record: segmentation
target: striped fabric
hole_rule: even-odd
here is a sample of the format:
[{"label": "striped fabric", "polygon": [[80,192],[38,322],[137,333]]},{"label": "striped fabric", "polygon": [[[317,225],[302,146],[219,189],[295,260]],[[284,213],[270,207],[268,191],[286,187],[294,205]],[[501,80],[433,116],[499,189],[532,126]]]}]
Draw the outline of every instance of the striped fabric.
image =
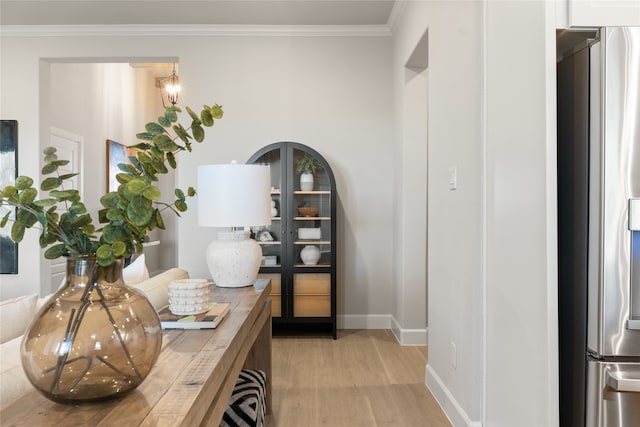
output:
[{"label": "striped fabric", "polygon": [[264,372],[259,370],[249,370],[243,369],[240,374],[220,425],[222,427],[243,427],[247,426],[256,427],[264,427],[266,412],[266,376]]}]

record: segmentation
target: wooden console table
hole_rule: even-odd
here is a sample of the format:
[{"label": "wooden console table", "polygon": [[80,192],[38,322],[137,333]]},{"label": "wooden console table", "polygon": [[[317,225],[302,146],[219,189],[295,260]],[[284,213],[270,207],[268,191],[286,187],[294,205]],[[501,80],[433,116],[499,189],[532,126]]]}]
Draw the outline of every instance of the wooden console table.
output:
[{"label": "wooden console table", "polygon": [[164,330],[162,351],[156,365],[143,383],[135,390],[119,399],[98,403],[76,405],[64,405],[51,402],[32,389],[0,413],[0,419],[3,426],[23,425],[28,426],[54,425],[59,426],[105,426],[116,425],[120,427],[137,425],[146,426],[219,426],[240,370],[244,367],[264,370],[267,376],[267,414],[271,409],[271,302],[268,298],[272,284],[268,283],[262,291],[257,291],[253,286],[242,288],[215,288],[214,295],[215,301],[231,303],[231,311],[216,329],[202,330]]}]

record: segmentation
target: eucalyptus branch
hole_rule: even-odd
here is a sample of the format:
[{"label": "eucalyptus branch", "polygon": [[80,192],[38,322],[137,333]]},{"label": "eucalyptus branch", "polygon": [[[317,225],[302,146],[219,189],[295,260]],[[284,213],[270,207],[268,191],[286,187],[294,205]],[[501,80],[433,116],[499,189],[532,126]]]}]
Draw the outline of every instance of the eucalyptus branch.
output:
[{"label": "eucalyptus branch", "polygon": [[[33,186],[33,179],[19,175],[14,185],[5,186],[0,193],[2,204],[16,207],[18,211],[12,222],[11,237],[17,243],[23,239],[25,230],[40,224],[40,247],[49,247],[45,252],[45,257],[51,259],[67,255],[95,255],[99,265],[104,267],[112,264],[117,257],[125,257],[142,251],[142,242],[149,241],[148,232],[156,228],[165,229],[162,213],[168,209],[178,216],[187,209],[186,198],[195,196],[195,190],[189,187],[186,193],[179,189],[175,189],[175,201],[171,204],[160,201],[161,192],[154,183],[158,180],[157,176],[177,167],[175,154],[182,150],[192,151],[191,141],[203,142],[205,134],[203,127],[210,127],[223,116],[222,108],[215,104],[211,106],[204,105],[199,115],[187,107],[186,111],[191,118],[191,125],[185,129],[178,121],[179,108],[174,106],[166,109],[156,122],[146,123],[145,132],[137,134],[137,138],[144,141],[132,147],[138,149],[136,157],[130,158],[132,164],[119,164],[120,173],[115,177],[119,183],[118,190],[110,192],[101,197],[100,202],[103,207],[99,212],[99,223],[104,225],[97,230],[77,190],[65,190],[64,182],[78,174],[59,174],[59,167],[68,164],[68,160],[58,160],[55,147],[48,147],[43,150],[45,164],[42,170],[42,175],[56,175],[45,178],[40,185],[40,190],[49,194],[46,198],[37,199],[38,192]],[[9,221],[10,211],[0,219],[0,227],[5,227]],[[58,214],[57,209],[64,207],[65,212]]]}]

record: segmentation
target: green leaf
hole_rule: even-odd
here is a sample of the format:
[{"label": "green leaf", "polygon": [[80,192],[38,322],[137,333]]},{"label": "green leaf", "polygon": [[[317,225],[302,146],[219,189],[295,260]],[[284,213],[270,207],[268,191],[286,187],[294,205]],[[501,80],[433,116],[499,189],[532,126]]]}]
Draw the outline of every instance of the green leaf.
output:
[{"label": "green leaf", "polygon": [[153,134],[152,134],[148,132],[142,132],[144,133],[140,133],[136,134],[136,138],[142,140],[147,140],[149,141],[153,139]]},{"label": "green leaf", "polygon": [[19,203],[22,205],[28,205],[32,203],[35,199],[37,195],[37,190],[33,188],[28,188],[26,189],[20,193],[19,198]]},{"label": "green leaf", "polygon": [[161,213],[157,208],[155,211],[155,220],[157,227],[163,230],[166,228]]},{"label": "green leaf", "polygon": [[21,242],[24,236],[25,230],[26,229],[25,225],[22,221],[18,220],[17,220],[13,223],[11,231],[11,238],[14,242],[18,243]]},{"label": "green leaf", "polygon": [[71,178],[79,175],[79,173],[73,173],[71,174],[64,174],[59,176],[60,179],[63,180],[69,179]]},{"label": "green leaf", "polygon": [[18,190],[24,190],[32,186],[33,185],[33,181],[34,180],[29,177],[25,176],[18,176],[15,181],[15,188]]},{"label": "green leaf", "polygon": [[46,250],[44,255],[46,259],[55,259],[61,256],[65,256],[68,252],[65,244],[58,244],[51,247],[47,250]]},{"label": "green leaf", "polygon": [[42,167],[42,175],[48,175],[58,170],[58,166],[57,166],[52,163],[48,163]]},{"label": "green leaf", "polygon": [[120,170],[126,173],[133,175],[137,175],[137,173],[138,171],[132,166],[133,165],[120,163],[120,164],[117,165]]},{"label": "green leaf", "polygon": [[223,110],[221,105],[215,104],[214,106],[210,108],[210,112],[211,116],[215,119],[221,119],[223,116]]},{"label": "green leaf", "polygon": [[113,243],[112,248],[112,249],[114,256],[119,257],[124,255],[126,251],[126,244],[120,241],[117,241]]},{"label": "green leaf", "polygon": [[157,187],[153,186],[148,186],[142,193],[142,195],[146,198],[150,200],[159,200],[161,196],[161,192],[160,191]]},{"label": "green leaf", "polygon": [[200,116],[201,118],[202,124],[207,127],[213,126],[214,121],[209,110],[207,109],[203,109]]},{"label": "green leaf", "polygon": [[175,124],[172,128],[176,134],[183,142],[188,143],[191,137],[184,127],[180,124],[176,125]]},{"label": "green leaf", "polygon": [[177,209],[181,212],[183,212],[187,211],[187,204],[183,201],[185,200],[176,200],[175,204],[176,208]]},{"label": "green leaf", "polygon": [[7,212],[3,217],[1,221],[0,222],[0,228],[4,228],[6,225],[8,221],[11,214],[11,212]]},{"label": "green leaf", "polygon": [[110,224],[105,226],[103,230],[102,240],[110,244],[116,241],[124,241],[128,240],[129,235],[122,227],[114,224]]},{"label": "green leaf", "polygon": [[157,145],[160,150],[164,152],[171,152],[176,151],[180,147],[172,140],[166,135],[159,135],[154,138],[154,141]]},{"label": "green leaf", "polygon": [[146,124],[145,128],[148,132],[154,136],[159,134],[163,134],[165,131],[164,127],[158,124],[153,122],[150,122]]},{"label": "green leaf", "polygon": [[130,221],[135,225],[139,226],[143,226],[148,223],[151,218],[153,214],[153,210],[152,206],[151,201],[141,196],[137,196],[132,199],[127,208],[127,215]]},{"label": "green leaf", "polygon": [[132,177],[134,176],[124,173],[120,173],[116,175],[116,180],[121,184],[125,184],[135,177]]},{"label": "green leaf", "polygon": [[113,255],[113,253],[111,245],[104,244],[100,246],[96,252],[96,256],[102,258],[107,258]]},{"label": "green leaf", "polygon": [[159,173],[165,174],[169,172],[165,165],[163,159],[154,158],[151,160],[151,164],[155,170]]},{"label": "green leaf", "polygon": [[143,151],[139,151],[137,155],[137,159],[141,162],[146,163],[144,162],[149,162],[153,159],[147,153]]},{"label": "green leaf", "polygon": [[176,158],[175,160],[175,155],[172,153],[167,153],[167,160],[172,169],[176,169],[177,165]]},{"label": "green leaf", "polygon": [[167,108],[165,111],[165,118],[171,122],[174,123],[176,122],[178,118],[176,110],[175,110],[171,108]]},{"label": "green leaf", "polygon": [[158,119],[158,123],[164,127],[169,127],[171,126],[171,122],[167,118],[163,116],[159,116]]},{"label": "green leaf", "polygon": [[54,189],[60,186],[62,182],[62,180],[56,177],[49,177],[44,180],[41,184],[41,190],[44,191],[49,191]]},{"label": "green leaf", "polygon": [[202,142],[204,139],[205,134],[203,128],[199,125],[194,123],[193,125],[192,123],[192,131],[194,139],[198,142]]},{"label": "green leaf", "polygon": [[104,207],[109,208],[115,208],[118,206],[119,202],[119,198],[117,193],[115,192],[110,192],[100,197],[100,202]]},{"label": "green leaf", "polygon": [[178,200],[182,200],[183,201],[185,200],[185,196],[183,191],[181,189],[177,188],[175,190],[175,195]]},{"label": "green leaf", "polygon": [[46,155],[53,155],[55,154],[57,150],[55,147],[50,146],[43,148],[43,154]]},{"label": "green leaf", "polygon": [[69,207],[69,212],[77,215],[81,215],[87,212],[86,208],[84,204],[80,202],[75,202]]},{"label": "green leaf", "polygon": [[42,199],[34,201],[33,204],[39,207],[43,207],[52,206],[56,204],[57,204],[57,200],[50,198],[48,199]]},{"label": "green leaf", "polygon": [[187,193],[189,197],[192,197],[196,195],[196,192],[194,188],[192,187],[188,187]]},{"label": "green leaf", "polygon": [[59,201],[79,201],[80,197],[77,190],[54,190],[49,193],[50,196],[53,197]]},{"label": "green leaf", "polygon": [[139,178],[135,178],[130,181],[124,185],[125,189],[125,193],[130,196],[131,195],[140,195],[147,188],[148,184],[143,180]]},{"label": "green leaf", "polygon": [[199,121],[199,117],[198,116],[192,109],[187,106],[186,109],[186,110],[191,117],[194,121]]},{"label": "green leaf", "polygon": [[16,187],[9,185],[2,189],[1,197],[6,198],[10,198],[18,193]]},{"label": "green leaf", "polygon": [[118,221],[124,219],[124,216],[122,211],[118,209],[108,209],[106,213],[106,218],[111,221]]}]

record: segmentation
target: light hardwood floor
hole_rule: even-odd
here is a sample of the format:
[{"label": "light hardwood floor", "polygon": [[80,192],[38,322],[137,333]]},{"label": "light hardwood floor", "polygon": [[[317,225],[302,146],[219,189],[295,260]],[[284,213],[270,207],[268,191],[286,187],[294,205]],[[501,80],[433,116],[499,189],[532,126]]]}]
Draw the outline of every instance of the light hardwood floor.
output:
[{"label": "light hardwood floor", "polygon": [[273,384],[273,414],[268,417],[268,426],[273,427],[313,427],[318,426],[347,427],[365,426],[422,427],[434,427],[451,425],[424,383],[424,371],[427,359],[427,347],[400,346],[390,330],[339,330],[337,341],[327,337],[274,337],[272,342]]}]

